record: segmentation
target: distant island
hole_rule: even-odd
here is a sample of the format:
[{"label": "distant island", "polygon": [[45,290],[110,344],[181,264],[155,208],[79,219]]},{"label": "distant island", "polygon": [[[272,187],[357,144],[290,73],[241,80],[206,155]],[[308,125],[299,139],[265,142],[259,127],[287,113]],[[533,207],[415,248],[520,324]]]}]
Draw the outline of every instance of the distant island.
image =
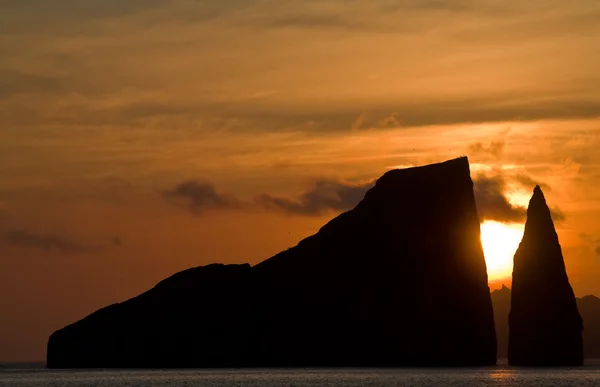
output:
[{"label": "distant island", "polygon": [[[596,359],[600,358],[600,299],[592,294],[576,299],[578,309],[583,321],[583,352],[584,358],[592,359]],[[498,345],[498,357],[503,358],[508,358],[508,318],[511,306],[511,297],[512,293],[511,289],[503,285],[501,289],[495,290],[491,293],[494,311]]]},{"label": "distant island", "polygon": [[[480,237],[480,222],[476,206],[468,159],[463,157],[442,163],[386,172],[355,208],[336,217],[318,231],[295,246],[255,266],[215,264],[186,270],[164,280],[150,290],[125,302],[109,306],[52,334],[48,342],[47,363],[48,368],[184,368],[231,367],[475,366],[494,365],[497,360],[496,326],[501,312],[494,313]],[[540,201],[531,199],[538,209],[525,236],[527,249],[522,252],[525,262],[537,259],[548,236],[555,232],[551,217],[549,225]],[[525,290],[541,279],[550,278],[544,289],[551,289],[556,278],[563,278],[558,262],[545,276],[537,277],[525,271],[519,275]],[[537,361],[526,336],[514,336],[513,346],[524,359]],[[532,302],[539,294],[525,291],[513,304]],[[539,321],[535,307],[523,318]],[[552,260],[563,260],[554,245]],[[570,336],[577,343],[576,325]],[[550,305],[543,313],[556,313]],[[579,357],[576,347],[570,359]],[[568,291],[564,300],[569,305]],[[552,328],[546,337],[557,331]]]}]

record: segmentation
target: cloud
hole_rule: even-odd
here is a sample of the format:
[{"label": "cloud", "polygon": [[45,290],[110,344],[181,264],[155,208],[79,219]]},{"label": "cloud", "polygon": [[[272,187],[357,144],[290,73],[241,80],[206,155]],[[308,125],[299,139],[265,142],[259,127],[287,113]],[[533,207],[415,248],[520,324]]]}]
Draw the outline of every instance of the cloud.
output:
[{"label": "cloud", "polygon": [[305,192],[296,200],[283,197],[278,197],[265,194],[261,195],[255,199],[255,203],[267,209],[279,211],[290,214],[314,216],[333,211],[345,211],[350,209],[357,205],[364,196],[367,190],[374,186],[374,182],[356,185],[328,180],[320,180],[315,182],[313,186]]},{"label": "cloud", "polygon": [[[477,204],[479,215],[481,220],[493,220],[503,222],[522,222],[526,220],[527,208],[522,206],[513,205],[505,195],[507,188],[507,178],[502,172],[498,172],[491,174],[480,174],[474,180],[474,192]],[[538,185],[545,189],[551,189],[547,184],[541,184],[532,178],[526,175],[521,174],[508,177],[516,181],[520,184],[528,187]],[[554,222],[561,222],[565,220],[565,214],[557,207],[551,207],[550,209]]]},{"label": "cloud", "polygon": [[117,18],[168,4],[169,0],[130,0],[126,1],[114,0],[87,0],[84,2],[77,0],[59,0],[52,3],[42,0],[25,0],[11,1],[10,0],[0,4],[0,10],[7,12],[20,12],[19,14],[26,12],[37,14],[45,13],[45,14],[64,19],[76,18],[91,19]]},{"label": "cloud", "polygon": [[190,180],[177,185],[174,189],[165,191],[162,194],[163,198],[173,202],[177,202],[186,206],[193,214],[201,214],[208,210],[217,209],[238,209],[243,207],[244,203],[238,199],[230,195],[218,193],[212,184],[208,182],[195,180]]},{"label": "cloud", "polygon": [[490,175],[479,174],[474,180],[474,192],[477,204],[479,215],[481,220],[494,220],[502,222],[522,222],[526,217],[526,208],[512,205],[505,196],[506,186],[505,178],[502,174]]},{"label": "cloud", "polygon": [[495,157],[501,156],[504,150],[505,144],[504,140],[496,140],[491,142],[487,148],[482,142],[477,142],[470,145],[469,148],[470,152],[474,155],[485,153],[489,154]]},{"label": "cloud", "polygon": [[269,18],[266,20],[259,20],[257,25],[267,28],[285,28],[308,29],[324,29],[361,30],[371,30],[375,27],[371,24],[362,20],[343,17],[338,14],[325,15],[313,14],[298,14],[294,15],[283,15],[275,19]]},{"label": "cloud", "polygon": [[0,98],[20,94],[52,94],[65,92],[68,88],[68,79],[63,77],[45,74],[38,74],[28,73],[16,70],[0,69]]},{"label": "cloud", "polygon": [[115,246],[122,246],[123,244],[122,238],[118,237],[119,236],[115,236],[111,238],[111,243]]},{"label": "cloud", "polygon": [[566,218],[564,212],[557,207],[550,207],[550,211],[554,222],[557,223],[564,221]]},{"label": "cloud", "polygon": [[[569,55],[557,55],[539,39],[555,40],[557,35],[575,40],[578,35],[596,38],[598,8],[591,4],[582,8],[565,2],[551,7],[523,6],[521,2],[421,0],[372,2],[333,0],[275,2],[252,0],[239,0],[194,2],[182,0],[55,0],[0,1],[0,51],[7,53],[0,58],[0,94],[7,98],[5,108],[0,108],[0,119],[8,125],[138,125],[147,127],[160,116],[170,129],[176,122],[187,128],[198,122],[209,129],[213,120],[228,119],[248,130],[254,128],[297,129],[296,122],[318,122],[301,129],[320,131],[346,131],[362,111],[369,111],[372,118],[360,127],[374,127],[394,110],[404,126],[576,117],[597,117],[600,102],[594,93],[599,81],[593,66],[580,66],[577,73],[571,72],[573,58],[580,58],[579,62],[594,63],[594,38],[571,44]],[[475,152],[501,153],[502,142],[472,145]],[[275,97],[251,98],[265,88],[283,91]],[[375,72],[391,82],[374,82],[366,76]],[[545,82],[562,69],[565,76],[554,82]],[[473,63],[472,52],[478,52],[477,65],[464,72]],[[559,61],[551,69],[547,68],[548,57]],[[393,63],[402,62],[406,71],[398,72]],[[255,54],[247,56],[244,47],[255,47]],[[389,39],[404,33],[409,39]],[[463,85],[460,92],[451,92],[458,84]],[[445,11],[455,13],[461,17],[448,17]],[[204,47],[202,54],[189,47]],[[542,9],[549,13],[542,17],[536,11]],[[398,126],[391,119],[388,126]]]},{"label": "cloud", "polygon": [[[358,204],[368,190],[374,186],[374,180],[364,183],[356,184],[328,179],[321,179],[315,181],[310,187],[296,198],[277,196],[266,193],[261,194],[250,200],[243,200],[229,194],[218,192],[211,182],[192,180],[178,184],[174,189],[162,192],[163,198],[171,203],[178,204],[187,209],[194,215],[201,215],[210,210],[251,210],[260,209],[285,213],[290,215],[311,216],[316,216],[332,212],[339,212],[351,209]],[[507,178],[503,173],[498,172],[493,174],[480,174],[474,180],[474,191],[478,210],[481,220],[493,220],[501,222],[525,222],[527,211],[526,207],[513,205],[505,195],[507,188]],[[565,214],[557,207],[550,209],[555,223],[565,220]],[[536,182],[532,178],[520,174],[517,179],[527,182]]]},{"label": "cloud", "polygon": [[587,244],[591,245],[592,248],[597,256],[600,257],[600,238],[594,235],[586,233],[578,233],[579,237]]},{"label": "cloud", "polygon": [[474,156],[485,154],[485,155],[489,155],[495,158],[499,158],[503,155],[506,144],[506,138],[510,131],[510,129],[506,129],[498,134],[496,139],[491,140],[488,146],[485,146],[483,142],[476,142],[469,145],[469,149],[470,153]]},{"label": "cloud", "polygon": [[519,174],[514,176],[511,178],[524,187],[534,189],[532,188],[538,185],[545,191],[550,191],[552,187],[548,184],[537,180],[527,175],[523,174]]},{"label": "cloud", "polygon": [[[22,229],[7,230],[4,234],[4,238],[5,242],[12,246],[35,248],[50,251],[56,251],[62,253],[84,253],[97,252],[105,249],[110,244],[87,244],[77,240],[70,236],[54,234],[46,234],[38,233]],[[119,246],[123,243],[119,237],[112,237],[110,245],[115,246]]]},{"label": "cloud", "polygon": [[271,195],[266,193],[257,196],[249,201],[245,201],[228,194],[219,193],[211,183],[193,180],[184,182],[178,185],[173,189],[162,192],[162,197],[170,202],[182,205],[195,215],[201,215],[210,210],[247,210],[260,208],[264,210],[281,212],[293,215],[315,216],[332,211],[346,211],[357,205],[364,196],[367,190],[373,186],[374,182],[362,184],[354,184],[324,179],[315,181],[313,185],[296,199]]},{"label": "cloud", "polygon": [[592,240],[593,244],[595,253],[599,258],[600,256],[600,238],[595,238]]}]

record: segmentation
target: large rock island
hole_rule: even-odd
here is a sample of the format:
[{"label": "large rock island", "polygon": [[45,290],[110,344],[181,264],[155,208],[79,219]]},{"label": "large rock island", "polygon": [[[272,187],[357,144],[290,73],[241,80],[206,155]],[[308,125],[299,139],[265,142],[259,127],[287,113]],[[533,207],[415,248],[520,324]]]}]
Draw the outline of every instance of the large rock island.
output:
[{"label": "large rock island", "polygon": [[521,366],[574,366],[583,364],[582,323],[575,297],[567,276],[561,248],[551,215],[541,188],[537,186],[530,201],[527,213],[527,219],[523,238],[514,258],[513,278],[509,319],[509,339],[508,356],[509,364]]},{"label": "large rock island", "polygon": [[466,366],[496,364],[496,341],[492,307],[480,237],[479,221],[467,157],[422,167],[390,171],[381,177],[356,208],[336,217],[315,234],[293,247],[253,267],[246,265],[211,265],[181,272],[161,282],[154,288],[133,299],[107,307],[53,334],[48,342],[47,366],[51,368],[247,367],[303,366]]}]

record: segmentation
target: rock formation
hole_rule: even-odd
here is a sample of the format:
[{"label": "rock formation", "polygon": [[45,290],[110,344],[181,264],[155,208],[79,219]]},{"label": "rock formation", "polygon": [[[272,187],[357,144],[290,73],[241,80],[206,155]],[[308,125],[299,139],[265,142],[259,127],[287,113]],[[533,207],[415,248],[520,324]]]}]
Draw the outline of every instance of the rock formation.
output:
[{"label": "rock formation", "polygon": [[467,158],[461,158],[439,164],[388,172],[379,179],[357,207],[336,217],[315,234],[289,249],[253,267],[213,265],[184,271],[160,283],[153,289],[131,300],[105,308],[53,334],[48,343],[47,364],[49,368],[102,367],[262,367],[285,366],[461,366],[490,365],[496,363],[496,343],[492,307],[479,231],[479,222]]},{"label": "rock formation", "polygon": [[162,281],[152,289],[130,300],[106,307],[75,323],[52,334],[48,342],[47,363],[48,368],[187,368],[200,366],[215,367],[225,364],[241,364],[239,358],[241,345],[247,336],[248,305],[249,295],[246,291],[250,265],[214,265],[186,270]]},{"label": "rock formation", "polygon": [[584,323],[583,340],[584,354],[584,358],[596,359],[600,358],[600,298],[592,295],[587,295],[577,300],[578,308]]},{"label": "rock formation", "polygon": [[575,297],[567,276],[561,248],[550,212],[541,189],[537,185],[528,207],[524,236],[514,258],[511,306],[509,317],[509,347],[508,354],[509,364],[523,366],[569,366],[583,364],[582,321],[578,311]]},{"label": "rock formation", "polygon": [[507,287],[503,285],[501,289],[496,290],[491,293],[492,305],[493,305],[495,325],[497,341],[498,353],[498,358],[507,358],[508,354],[508,341],[509,337],[508,320],[511,302],[511,290]]},{"label": "rock formation", "polygon": [[[592,295],[588,295],[577,299],[577,306],[583,320],[585,328],[583,332],[583,337],[584,359],[596,359],[600,358],[600,298]],[[498,354],[499,359],[508,357],[508,319],[510,308],[511,289],[504,287],[502,289],[496,290],[491,293],[492,302],[494,310],[496,331],[497,332]]]}]

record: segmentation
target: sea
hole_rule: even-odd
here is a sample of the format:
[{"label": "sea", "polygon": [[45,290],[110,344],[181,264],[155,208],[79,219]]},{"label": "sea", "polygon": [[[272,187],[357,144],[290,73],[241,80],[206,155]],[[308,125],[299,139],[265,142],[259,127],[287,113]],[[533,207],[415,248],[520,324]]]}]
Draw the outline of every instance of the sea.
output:
[{"label": "sea", "polygon": [[231,369],[209,370],[48,370],[43,368],[43,364],[0,364],[0,386],[21,387],[154,387],[196,387],[284,387],[406,387],[411,386],[428,387],[432,386],[465,387],[500,386],[541,387],[600,387],[600,360],[593,360],[582,367],[574,368],[515,368],[502,363],[493,367],[471,368],[429,368],[369,369],[365,368],[339,369]]}]

